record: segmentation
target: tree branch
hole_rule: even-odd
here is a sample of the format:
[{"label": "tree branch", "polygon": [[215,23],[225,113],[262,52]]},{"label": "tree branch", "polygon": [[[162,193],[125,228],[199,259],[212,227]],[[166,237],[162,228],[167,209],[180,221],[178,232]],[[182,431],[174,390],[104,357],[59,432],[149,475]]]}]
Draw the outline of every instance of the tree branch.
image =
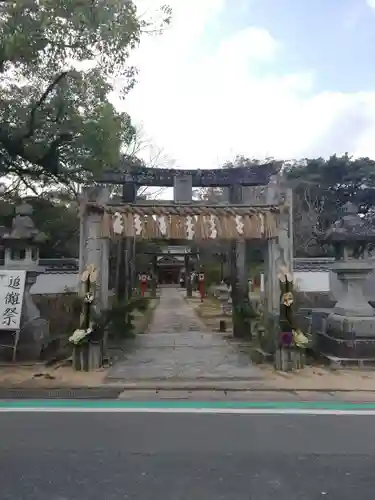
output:
[{"label": "tree branch", "polygon": [[60,74],[55,78],[53,82],[50,83],[40,98],[34,105],[31,110],[29,123],[28,132],[22,137],[25,139],[32,137],[34,134],[35,130],[36,114],[38,109],[43,105],[47,98],[57,85],[67,76],[69,72],[65,71]]},{"label": "tree branch", "polygon": [[63,133],[53,140],[47,152],[42,156],[41,158],[26,149],[24,142],[24,138],[15,138],[11,136],[11,132],[3,127],[0,126],[0,142],[12,160],[18,157],[32,164],[40,167],[45,171],[52,174],[58,174],[59,166],[59,147],[63,144],[70,142],[73,138],[71,133]]}]

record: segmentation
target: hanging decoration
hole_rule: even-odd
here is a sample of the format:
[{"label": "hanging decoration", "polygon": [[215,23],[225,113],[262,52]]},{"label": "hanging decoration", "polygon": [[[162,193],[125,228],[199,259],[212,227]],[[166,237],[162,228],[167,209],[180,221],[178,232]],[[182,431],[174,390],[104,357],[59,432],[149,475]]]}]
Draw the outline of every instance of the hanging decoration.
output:
[{"label": "hanging decoration", "polygon": [[277,232],[279,212],[278,207],[272,206],[259,208],[238,206],[183,206],[149,206],[130,205],[117,208],[105,207],[103,218],[103,237],[110,237],[114,235],[126,237],[134,237],[142,239],[153,239],[157,238],[195,240],[213,240],[217,239],[230,240],[265,239],[276,237]]}]

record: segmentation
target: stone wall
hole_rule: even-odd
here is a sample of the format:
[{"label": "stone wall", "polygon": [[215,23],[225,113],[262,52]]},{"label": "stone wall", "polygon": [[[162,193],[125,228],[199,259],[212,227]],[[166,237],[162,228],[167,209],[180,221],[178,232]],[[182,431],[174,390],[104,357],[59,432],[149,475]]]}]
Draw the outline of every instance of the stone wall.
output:
[{"label": "stone wall", "polygon": [[50,328],[52,337],[64,334],[71,334],[72,330],[79,326],[80,302],[76,294],[53,294],[51,295],[34,295],[33,298],[34,302],[40,310],[41,316],[50,322]]},{"label": "stone wall", "polygon": [[40,295],[60,295],[78,292],[79,286],[79,273],[78,272],[53,272],[41,274],[37,276],[35,284],[31,288],[30,292],[33,296]]},{"label": "stone wall", "polygon": [[44,358],[51,358],[58,354],[61,355],[65,352],[69,351],[68,338],[79,325],[81,308],[81,304],[78,298],[77,294],[64,294],[33,295],[34,302],[39,309],[41,316],[49,321],[50,325],[50,343],[45,349]]},{"label": "stone wall", "polygon": [[302,308],[324,308],[324,309],[333,307],[336,301],[330,292],[303,292],[299,291],[295,293],[295,297],[296,305],[297,309]]}]

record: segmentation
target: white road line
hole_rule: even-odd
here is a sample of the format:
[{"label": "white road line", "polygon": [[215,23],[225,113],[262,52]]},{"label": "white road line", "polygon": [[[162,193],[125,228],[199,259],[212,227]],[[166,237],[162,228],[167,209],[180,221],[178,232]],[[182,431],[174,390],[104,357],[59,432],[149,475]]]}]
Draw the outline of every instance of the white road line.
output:
[{"label": "white road line", "polygon": [[255,409],[248,409],[230,408],[226,409],[184,408],[114,408],[62,407],[10,407],[0,407],[0,413],[11,413],[36,412],[57,413],[61,412],[66,413],[152,413],[175,414],[224,414],[229,415],[233,414],[254,415],[311,415],[360,416],[375,416],[375,409],[366,410],[356,409],[350,410],[328,409],[294,409],[290,408],[284,409],[263,409],[259,408]]}]

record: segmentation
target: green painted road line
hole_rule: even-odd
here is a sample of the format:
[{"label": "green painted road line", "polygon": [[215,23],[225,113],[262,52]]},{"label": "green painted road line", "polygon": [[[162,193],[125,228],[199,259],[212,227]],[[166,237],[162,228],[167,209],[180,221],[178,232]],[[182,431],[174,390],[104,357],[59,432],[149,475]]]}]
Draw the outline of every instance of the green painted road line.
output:
[{"label": "green painted road line", "polygon": [[75,409],[128,409],[156,409],[178,409],[182,410],[194,409],[203,410],[248,409],[307,410],[327,410],[344,411],[375,410],[375,403],[321,402],[286,402],[275,402],[271,401],[263,402],[232,402],[228,401],[220,402],[172,401],[152,401],[148,402],[144,401],[124,401],[114,400],[110,401],[106,400],[101,401],[99,400],[59,400],[48,399],[44,400],[4,400],[0,401],[0,409],[30,409],[47,408],[66,409],[70,408]]}]

